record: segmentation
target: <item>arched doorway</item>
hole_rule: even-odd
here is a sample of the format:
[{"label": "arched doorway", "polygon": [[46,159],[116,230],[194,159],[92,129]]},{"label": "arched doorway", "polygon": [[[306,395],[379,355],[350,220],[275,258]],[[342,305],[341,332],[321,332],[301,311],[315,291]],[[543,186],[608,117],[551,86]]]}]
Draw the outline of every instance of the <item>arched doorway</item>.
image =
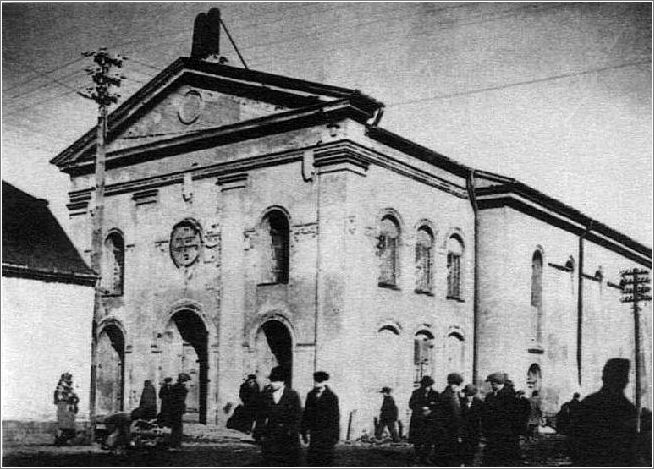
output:
[{"label": "arched doorway", "polygon": [[172,315],[166,327],[164,338],[162,372],[164,377],[172,377],[175,382],[179,373],[188,373],[191,379],[188,384],[189,392],[186,398],[186,412],[184,416],[185,421],[206,423],[207,407],[208,361],[208,334],[206,326],[200,317],[193,310],[181,310]]},{"label": "arched doorway", "polygon": [[540,366],[537,364],[532,364],[529,368],[527,374],[527,387],[532,391],[538,391],[540,395],[542,384],[542,374]]},{"label": "arched doorway", "polygon": [[125,343],[124,334],[116,324],[107,324],[101,331],[98,339],[97,354],[97,370],[96,381],[97,399],[96,403],[98,415],[104,415],[124,410],[124,357]]},{"label": "arched doorway", "polygon": [[263,379],[267,378],[273,367],[278,366],[282,366],[286,368],[289,378],[288,386],[292,385],[293,357],[293,346],[291,334],[287,326],[279,320],[268,320],[262,324],[257,332],[255,341],[256,353],[256,372]]}]

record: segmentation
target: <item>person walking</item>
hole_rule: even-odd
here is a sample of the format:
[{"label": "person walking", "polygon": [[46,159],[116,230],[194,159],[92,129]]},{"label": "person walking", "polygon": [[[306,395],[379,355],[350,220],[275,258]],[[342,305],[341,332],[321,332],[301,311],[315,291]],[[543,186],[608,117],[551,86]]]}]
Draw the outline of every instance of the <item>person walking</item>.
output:
[{"label": "person walking", "polygon": [[433,450],[433,439],[434,413],[438,400],[439,395],[432,387],[434,383],[433,379],[429,376],[423,376],[420,382],[420,387],[413,392],[410,398],[409,405],[412,412],[410,420],[409,435],[409,441],[414,446],[416,462],[420,465],[425,465],[429,463],[432,450]]},{"label": "person walking", "polygon": [[379,421],[376,430],[376,434],[375,436],[377,440],[381,440],[383,435],[384,428],[388,428],[391,437],[394,442],[399,442],[400,439],[396,425],[399,415],[399,411],[392,396],[392,388],[385,386],[380,391],[383,395],[382,408],[381,406]]},{"label": "person walking", "polygon": [[490,384],[492,391],[486,396],[482,414],[482,430],[487,442],[483,455],[483,462],[485,466],[514,466],[519,465],[520,449],[519,443],[520,423],[517,418],[521,414],[514,391],[510,388],[504,389],[505,375],[501,373],[493,373],[486,378]]},{"label": "person walking", "polygon": [[58,446],[62,445],[66,443],[75,436],[75,417],[78,411],[79,398],[74,391],[73,386],[73,376],[69,373],[63,373],[54,392],[54,403],[57,407],[57,429],[54,444]]},{"label": "person walking", "polygon": [[461,451],[461,461],[467,468],[473,465],[478,451],[481,433],[483,402],[477,395],[477,388],[473,385],[469,384],[464,387],[461,403],[462,434]]},{"label": "person walking", "polygon": [[288,376],[287,370],[280,365],[271,370],[269,377],[270,385],[266,388],[262,397],[260,411],[256,425],[257,431],[257,440],[261,442],[263,462],[267,466],[298,466],[300,461],[300,428],[302,417],[301,401],[297,392],[287,386]]},{"label": "person walking", "polygon": [[637,461],[636,454],[637,430],[637,409],[624,395],[624,390],[628,382],[630,361],[623,358],[611,358],[605,364],[602,375],[603,384],[600,390],[583,399],[579,408],[571,422],[571,441],[573,449],[573,464],[577,466],[589,466],[593,467],[614,466],[622,467],[635,465]]},{"label": "person walking", "polygon": [[447,386],[440,394],[436,414],[436,429],[434,463],[438,466],[459,466],[461,462],[461,445],[463,437],[463,424],[459,391],[460,386],[463,381],[462,375],[455,373],[450,373],[447,377]]},{"label": "person walking", "polygon": [[187,382],[191,380],[190,376],[186,373],[179,373],[178,380],[170,389],[170,398],[169,421],[171,429],[170,446],[172,450],[177,450],[181,448],[183,433],[183,415],[186,409],[185,400],[188,393]]},{"label": "person walking", "polygon": [[161,401],[160,412],[158,415],[158,424],[162,427],[171,427],[171,399],[172,377],[166,377],[163,383],[160,387],[158,396]]},{"label": "person walking", "polygon": [[152,384],[151,380],[144,380],[144,387],[140,398],[139,407],[142,413],[141,419],[149,420],[157,418],[157,393],[155,388]]},{"label": "person walking", "polygon": [[338,442],[340,429],[339,420],[340,422],[339,399],[327,384],[330,375],[322,370],[313,374],[314,387],[307,395],[304,412],[302,420],[301,433],[303,441],[309,444],[307,459],[307,465],[323,467],[332,465],[334,457],[334,446]]}]

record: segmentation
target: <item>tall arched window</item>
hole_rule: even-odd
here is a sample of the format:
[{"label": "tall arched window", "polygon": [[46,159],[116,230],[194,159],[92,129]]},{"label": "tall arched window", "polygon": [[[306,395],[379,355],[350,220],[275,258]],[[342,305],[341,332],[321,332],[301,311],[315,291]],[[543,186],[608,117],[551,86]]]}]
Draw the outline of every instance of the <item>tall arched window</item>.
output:
[{"label": "tall arched window", "polygon": [[432,362],[433,336],[429,331],[420,331],[415,335],[414,342],[414,364],[415,368],[414,379],[414,383],[419,383],[423,376],[431,374]]},{"label": "tall arched window", "polygon": [[448,272],[447,283],[448,287],[447,294],[447,298],[458,299],[462,299],[462,275],[461,260],[463,256],[464,249],[462,241],[458,235],[453,235],[448,239],[447,246],[448,251],[447,258],[447,264]]},{"label": "tall arched window", "polygon": [[447,336],[446,343],[446,361],[445,365],[447,373],[458,373],[463,374],[465,367],[465,344],[463,336],[457,332],[452,332]]},{"label": "tall arched window", "polygon": [[542,253],[537,249],[532,256],[531,273],[531,293],[532,325],[532,331],[533,337],[539,344],[542,338],[542,286],[543,264]]},{"label": "tall arched window", "polygon": [[106,269],[104,275],[104,285],[108,294],[117,295],[122,295],[124,288],[124,239],[120,232],[114,231],[107,236],[105,243],[105,261]]},{"label": "tall arched window", "polygon": [[275,210],[268,213],[263,221],[262,266],[262,281],[265,283],[280,283],[284,284],[288,283],[289,275],[289,224],[288,219],[284,213],[280,210]]},{"label": "tall arched window", "polygon": [[397,282],[399,274],[399,239],[400,233],[399,224],[394,217],[387,215],[382,218],[381,225],[377,248],[380,259],[380,271],[377,283],[381,286],[397,286]]},{"label": "tall arched window", "polygon": [[433,262],[432,258],[433,236],[431,230],[427,227],[422,227],[417,231],[416,242],[416,292],[430,293],[432,290],[432,268]]}]

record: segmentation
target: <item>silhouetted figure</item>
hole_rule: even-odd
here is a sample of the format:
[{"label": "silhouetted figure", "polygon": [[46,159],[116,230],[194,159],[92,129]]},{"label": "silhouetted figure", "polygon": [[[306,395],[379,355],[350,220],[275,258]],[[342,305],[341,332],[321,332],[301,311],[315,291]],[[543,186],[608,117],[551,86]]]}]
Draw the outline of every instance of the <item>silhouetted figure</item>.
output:
[{"label": "silhouetted figure", "polygon": [[155,388],[152,384],[150,380],[145,380],[143,390],[140,399],[139,408],[141,409],[142,415],[140,418],[147,420],[154,419],[157,417],[157,393]]},{"label": "silhouetted figure", "polygon": [[462,431],[461,454],[461,461],[467,467],[472,466],[474,462],[479,446],[480,436],[481,438],[482,423],[483,401],[477,395],[477,388],[470,384],[465,386],[463,393],[464,397],[461,400],[461,413],[463,432]]},{"label": "silhouetted figure", "polygon": [[160,412],[158,416],[158,424],[163,427],[171,427],[171,398],[172,378],[168,377],[164,379],[164,382],[161,386],[158,395],[161,401]]},{"label": "silhouetted figure", "polygon": [[482,429],[487,441],[483,456],[484,466],[518,466],[520,453],[519,448],[519,439],[521,423],[518,419],[520,411],[515,393],[511,388],[505,388],[505,375],[501,373],[493,373],[487,377],[493,391],[486,395],[482,416]]},{"label": "silhouetted figure", "polygon": [[250,435],[258,410],[261,393],[256,378],[256,374],[250,374],[240,386],[239,391],[239,397],[242,403],[236,407],[233,414],[229,419],[227,423],[227,428],[231,428],[245,433]]},{"label": "silhouetted figure", "polygon": [[434,444],[433,440],[434,436],[433,428],[435,424],[434,419],[434,413],[438,400],[439,394],[431,387],[434,383],[433,379],[429,376],[423,376],[420,383],[420,387],[413,392],[410,399],[409,406],[412,411],[410,420],[409,437],[409,442],[413,444],[415,449],[416,461],[419,465],[424,465],[428,464]]},{"label": "silhouetted figure", "polygon": [[257,422],[257,439],[261,442],[263,462],[267,466],[298,466],[301,452],[300,445],[300,427],[302,416],[301,402],[298,393],[286,385],[288,374],[285,368],[278,366],[271,370],[269,377],[270,384],[264,391],[261,402],[261,409]]},{"label": "silhouetted figure", "polygon": [[538,434],[538,429],[541,424],[542,420],[542,411],[541,406],[542,402],[540,397],[538,391],[533,391],[532,395],[528,400],[530,406],[529,411],[527,426],[528,426],[528,438],[532,440],[536,438]]},{"label": "silhouetted figure", "polygon": [[181,446],[183,434],[183,415],[186,409],[185,400],[188,393],[188,389],[186,383],[191,380],[190,376],[186,373],[179,373],[178,380],[170,389],[170,418],[171,436],[170,447],[173,449],[179,449]]},{"label": "silhouetted figure", "polygon": [[570,423],[572,419],[574,414],[579,410],[581,404],[580,399],[581,395],[577,392],[575,392],[572,399],[562,405],[557,415],[556,420],[556,428],[558,433],[563,434],[569,434]]},{"label": "silhouetted figure", "polygon": [[383,395],[382,408],[381,406],[379,421],[376,430],[376,437],[379,441],[382,437],[385,426],[388,429],[391,437],[394,442],[399,442],[400,439],[396,425],[399,415],[399,411],[391,394],[392,392],[391,387],[383,387],[381,391],[380,391]]},{"label": "silhouetted figure", "polygon": [[456,467],[460,465],[460,460],[461,450],[460,446],[463,440],[463,424],[459,388],[463,380],[462,376],[457,373],[450,373],[447,377],[448,386],[440,393],[436,413],[435,445],[433,461],[436,466],[452,466]]},{"label": "silhouetted figure", "polygon": [[339,425],[340,415],[338,398],[326,383],[329,379],[329,375],[325,372],[320,371],[313,374],[314,387],[307,395],[303,417],[301,434],[304,441],[310,443],[307,455],[307,465],[321,467],[330,466],[333,462],[335,445],[339,439]]},{"label": "silhouetted figure", "polygon": [[652,467],[652,411],[648,408],[643,408],[641,411],[641,427],[638,439],[638,464],[641,466]]},{"label": "silhouetted figure", "polygon": [[586,397],[582,402],[578,414],[571,420],[571,441],[573,450],[572,454],[574,465],[598,467],[603,466],[631,466],[636,463],[637,413],[635,406],[625,397],[624,390],[628,382],[630,363],[628,359],[618,358],[611,358],[605,364],[602,375],[603,385],[599,391]]}]

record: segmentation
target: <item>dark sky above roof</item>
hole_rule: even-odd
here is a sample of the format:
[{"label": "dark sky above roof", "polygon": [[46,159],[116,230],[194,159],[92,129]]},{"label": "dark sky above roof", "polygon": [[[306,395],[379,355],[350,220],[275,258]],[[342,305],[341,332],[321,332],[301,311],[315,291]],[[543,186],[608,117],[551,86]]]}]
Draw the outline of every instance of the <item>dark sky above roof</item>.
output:
[{"label": "dark sky above roof", "polygon": [[2,180],[2,263],[23,266],[33,270],[43,271],[55,273],[74,273],[80,275],[93,275],[93,271],[88,267],[58,222],[50,211],[46,200],[36,198],[20,190],[6,182]]}]

